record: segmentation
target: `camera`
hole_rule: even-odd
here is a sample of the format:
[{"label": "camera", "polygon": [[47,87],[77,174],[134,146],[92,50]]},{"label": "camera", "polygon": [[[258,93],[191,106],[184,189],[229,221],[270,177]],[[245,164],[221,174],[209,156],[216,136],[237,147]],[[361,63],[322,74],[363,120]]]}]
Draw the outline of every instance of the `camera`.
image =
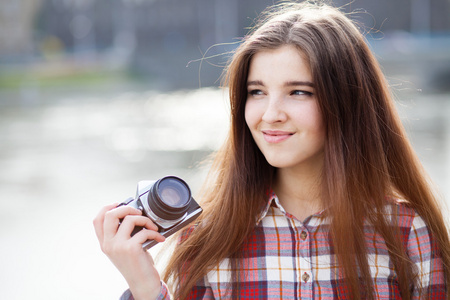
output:
[{"label": "camera", "polygon": [[[142,211],[143,215],[151,219],[158,227],[158,232],[167,238],[197,218],[202,213],[202,209],[191,195],[191,190],[185,181],[178,177],[174,176],[167,176],[155,181],[140,181],[137,186],[137,190],[135,198],[130,197],[118,206],[126,205],[131,206]],[[153,240],[148,240],[141,246],[146,250],[158,243]],[[136,225],[131,235],[133,235],[144,228]]]}]

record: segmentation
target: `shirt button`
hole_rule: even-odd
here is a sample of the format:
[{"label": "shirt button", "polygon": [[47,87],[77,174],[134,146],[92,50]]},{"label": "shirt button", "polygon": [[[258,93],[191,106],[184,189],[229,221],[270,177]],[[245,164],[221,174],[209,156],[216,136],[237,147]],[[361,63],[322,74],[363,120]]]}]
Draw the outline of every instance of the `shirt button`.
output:
[{"label": "shirt button", "polygon": [[300,235],[300,237],[303,241],[304,240],[307,238],[307,232],[306,231],[302,231]]},{"label": "shirt button", "polygon": [[305,283],[309,281],[310,277],[310,275],[306,272],[302,275],[302,279]]}]

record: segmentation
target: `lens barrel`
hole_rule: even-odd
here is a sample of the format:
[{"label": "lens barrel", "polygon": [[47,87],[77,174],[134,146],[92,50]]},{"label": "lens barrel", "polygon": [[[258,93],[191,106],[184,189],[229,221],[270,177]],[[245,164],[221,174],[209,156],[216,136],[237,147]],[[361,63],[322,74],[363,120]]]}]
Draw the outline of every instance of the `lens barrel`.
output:
[{"label": "lens barrel", "polygon": [[191,192],[189,187],[182,179],[175,176],[168,176],[162,178],[155,182],[149,191],[147,199],[149,208],[159,218],[169,221],[176,220],[184,216],[188,210],[191,200]]}]

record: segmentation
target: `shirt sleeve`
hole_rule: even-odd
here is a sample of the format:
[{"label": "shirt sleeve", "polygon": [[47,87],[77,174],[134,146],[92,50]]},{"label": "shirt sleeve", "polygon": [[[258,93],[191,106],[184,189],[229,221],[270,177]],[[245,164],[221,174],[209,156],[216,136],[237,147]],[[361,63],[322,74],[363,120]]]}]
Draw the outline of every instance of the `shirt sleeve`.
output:
[{"label": "shirt sleeve", "polygon": [[419,286],[414,286],[412,299],[446,299],[446,291],[444,269],[438,246],[436,242],[433,238],[422,218],[416,214],[411,224],[411,229],[409,234],[407,248],[408,254],[414,264],[415,264],[418,276]]},{"label": "shirt sleeve", "polygon": [[[187,298],[193,300],[198,300],[215,299],[211,288],[209,284],[205,280],[201,280],[198,284],[194,286]],[[167,285],[161,280],[161,291],[156,300],[170,300],[171,298],[168,289]],[[130,291],[131,290],[126,290],[119,299],[122,300],[134,300],[134,298]]]},{"label": "shirt sleeve", "polygon": [[[170,297],[167,286],[162,280],[161,282],[161,289],[160,293],[157,298],[157,300],[169,300],[170,298]],[[120,298],[120,300],[134,300],[134,298],[132,294],[128,288],[122,295]]]}]

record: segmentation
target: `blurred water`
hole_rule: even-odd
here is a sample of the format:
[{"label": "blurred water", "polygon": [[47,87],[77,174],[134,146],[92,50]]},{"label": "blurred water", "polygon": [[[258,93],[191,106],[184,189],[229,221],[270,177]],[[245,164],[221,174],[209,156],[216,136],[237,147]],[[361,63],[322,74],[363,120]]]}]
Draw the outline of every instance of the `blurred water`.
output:
[{"label": "blurred water", "polygon": [[[141,179],[155,179],[168,174],[180,175],[190,184],[195,193],[204,177],[207,167],[199,163],[223,141],[227,128],[228,116],[225,92],[215,89],[205,89],[159,94],[153,91],[141,90],[137,92],[124,88],[111,91],[84,93],[78,96],[57,92],[53,97],[59,101],[42,100],[21,105],[4,105],[0,112],[0,137],[2,146],[0,150],[0,265],[1,299],[116,299],[126,287],[126,283],[99,249],[92,226],[92,219],[103,205],[122,200],[134,194],[135,184]],[[450,100],[448,94],[434,95],[407,92],[400,94],[398,108],[416,149],[431,175],[446,197],[450,200]]]},{"label": "blurred water", "polygon": [[0,136],[1,140],[0,159],[0,265],[1,299],[107,299],[116,298],[126,287],[125,283],[99,249],[92,226],[92,220],[102,206],[134,195],[137,182],[144,179],[154,179],[170,174],[181,176],[196,190],[205,173],[205,168],[197,164],[222,141],[226,131],[227,117],[225,99],[221,90],[204,89],[196,91],[182,91],[169,94],[157,94],[153,92],[132,93],[126,90],[118,93],[113,97],[97,95],[83,95],[78,97],[59,95],[61,101],[37,106],[3,107],[0,113]]}]

